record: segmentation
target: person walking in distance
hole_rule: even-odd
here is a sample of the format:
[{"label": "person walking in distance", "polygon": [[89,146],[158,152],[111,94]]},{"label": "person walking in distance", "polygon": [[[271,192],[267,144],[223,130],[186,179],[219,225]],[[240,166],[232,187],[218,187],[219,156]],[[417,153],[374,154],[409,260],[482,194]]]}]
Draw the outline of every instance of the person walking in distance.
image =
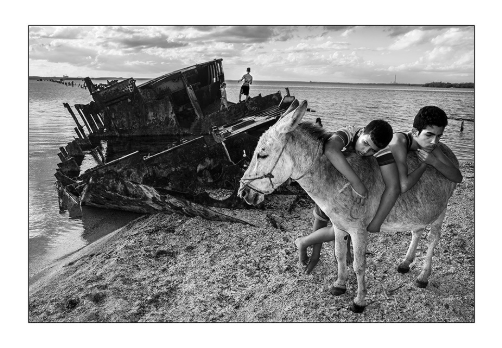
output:
[{"label": "person walking in distance", "polygon": [[253,78],[250,73],[250,69],[248,66],[247,71],[247,73],[237,82],[240,82],[244,80],[244,82],[241,87],[239,97],[239,102],[241,102],[241,96],[244,94],[246,97],[246,102],[249,98],[249,93],[250,85],[252,84],[253,80]]}]

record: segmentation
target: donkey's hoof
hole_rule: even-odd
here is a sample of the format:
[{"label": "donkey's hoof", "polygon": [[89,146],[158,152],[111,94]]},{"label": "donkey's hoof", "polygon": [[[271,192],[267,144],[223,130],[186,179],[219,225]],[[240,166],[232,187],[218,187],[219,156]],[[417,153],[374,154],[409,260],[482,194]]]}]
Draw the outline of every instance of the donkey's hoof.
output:
[{"label": "donkey's hoof", "polygon": [[346,288],[336,287],[333,286],[330,290],[330,293],[335,296],[339,296],[345,293],[346,292]]},{"label": "donkey's hoof", "polygon": [[408,266],[399,265],[397,269],[398,272],[402,274],[407,273],[410,271],[410,267]]},{"label": "donkey's hoof", "polygon": [[351,308],[350,308],[352,312],[357,313],[362,313],[364,310],[366,306],[362,306],[358,305],[354,302],[353,301]]},{"label": "donkey's hoof", "polygon": [[415,282],[416,286],[420,288],[426,288],[428,284],[428,281],[421,281],[417,279]]}]

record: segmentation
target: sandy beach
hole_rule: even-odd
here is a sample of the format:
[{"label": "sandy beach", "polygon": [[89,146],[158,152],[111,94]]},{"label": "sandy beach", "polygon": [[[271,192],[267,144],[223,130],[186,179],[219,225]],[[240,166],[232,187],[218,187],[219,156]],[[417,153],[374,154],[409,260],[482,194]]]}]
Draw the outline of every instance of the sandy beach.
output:
[{"label": "sandy beach", "polygon": [[267,198],[264,209],[236,210],[218,210],[253,223],[259,227],[235,223],[210,221],[179,215],[156,214],[142,216],[80,250],[57,261],[44,270],[29,289],[29,322],[470,322],[474,322],[474,162],[460,164],[464,180],[457,187],[450,201],[442,230],[442,238],[435,250],[432,275],[426,289],[417,288],[413,283],[420,271],[427,244],[427,234],[421,239],[416,260],[407,274],[399,274],[396,269],[405,254],[411,239],[411,232],[370,234],[367,261],[368,306],[363,314],[352,313],[349,308],[357,288],[354,272],[350,269],[346,293],[338,298],[330,294],[328,289],[336,279],[336,262],[332,246],[325,243],[319,264],[311,275],[306,275],[298,262],[294,239],[311,231],[313,202],[307,197],[298,200],[290,211],[295,195],[273,195]]}]

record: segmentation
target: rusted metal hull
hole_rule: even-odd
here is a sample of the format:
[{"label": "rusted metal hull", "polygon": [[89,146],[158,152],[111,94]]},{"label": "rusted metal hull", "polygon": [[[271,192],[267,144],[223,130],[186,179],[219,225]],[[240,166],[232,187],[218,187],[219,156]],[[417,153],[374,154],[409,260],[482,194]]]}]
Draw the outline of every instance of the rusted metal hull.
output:
[{"label": "rusted metal hull", "polygon": [[[246,207],[237,197],[238,181],[262,133],[275,122],[294,99],[289,93],[283,98],[280,92],[264,96],[259,95],[244,103],[230,104],[228,109],[220,111],[220,83],[224,81],[221,59],[174,71],[136,87],[134,78],[110,82],[106,85],[96,85],[88,78],[84,79],[94,101],[86,105],[74,104],[75,113],[70,105],[64,104],[76,124],[77,137],[57,155],[62,159],[56,174],[61,202],[70,202],[73,210],[74,204],[141,212],[151,212],[157,210],[173,211],[173,201],[183,202],[187,200],[205,205],[224,207]],[[223,198],[214,199],[207,193],[208,189],[224,189],[229,193]],[[145,198],[133,194],[129,198],[127,187],[148,193],[148,203],[142,202]],[[164,204],[158,205],[159,194]]]}]

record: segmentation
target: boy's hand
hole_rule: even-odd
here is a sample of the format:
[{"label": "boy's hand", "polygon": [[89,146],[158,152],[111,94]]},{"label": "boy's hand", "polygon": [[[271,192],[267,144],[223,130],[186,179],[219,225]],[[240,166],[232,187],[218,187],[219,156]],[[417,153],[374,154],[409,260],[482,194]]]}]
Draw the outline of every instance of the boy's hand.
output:
[{"label": "boy's hand", "polygon": [[366,201],[368,193],[366,187],[362,184],[363,185],[358,185],[357,189],[351,186],[352,190],[352,196],[356,204],[364,205]]},{"label": "boy's hand", "polygon": [[428,152],[421,149],[417,149],[417,154],[419,158],[422,162],[424,162],[429,165],[434,166],[437,160],[436,156],[431,152]]}]

